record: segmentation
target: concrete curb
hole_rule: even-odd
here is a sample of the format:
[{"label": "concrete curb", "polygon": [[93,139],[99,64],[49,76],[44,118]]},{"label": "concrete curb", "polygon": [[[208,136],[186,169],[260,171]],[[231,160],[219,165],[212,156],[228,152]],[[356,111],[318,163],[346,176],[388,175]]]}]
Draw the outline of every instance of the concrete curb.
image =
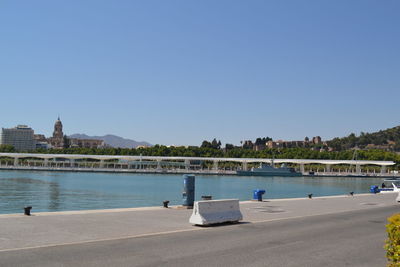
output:
[{"label": "concrete curb", "polygon": [[[144,211],[148,211],[165,210],[165,208],[158,206],[152,206],[148,207],[123,208],[121,208],[91,210],[60,211],[48,212],[32,212],[32,216],[47,216],[70,215],[82,215],[86,214],[109,213],[127,212]],[[265,199],[261,202],[293,201],[304,200],[309,200],[306,196],[305,198],[295,198],[273,199]],[[328,199],[341,198],[348,198],[352,196],[348,195],[334,195],[332,196],[323,196],[313,197],[314,200]],[[22,212],[21,208],[21,213],[5,214],[0,214],[0,218],[7,218],[26,217]],[[241,204],[246,204],[258,202],[254,200],[246,200],[238,202]],[[180,210],[181,205],[174,205],[169,207],[169,209]],[[357,198],[357,196],[367,196],[372,194],[370,193],[363,193],[359,194],[356,194],[352,197]],[[384,194],[393,194],[397,192],[387,192]]]}]

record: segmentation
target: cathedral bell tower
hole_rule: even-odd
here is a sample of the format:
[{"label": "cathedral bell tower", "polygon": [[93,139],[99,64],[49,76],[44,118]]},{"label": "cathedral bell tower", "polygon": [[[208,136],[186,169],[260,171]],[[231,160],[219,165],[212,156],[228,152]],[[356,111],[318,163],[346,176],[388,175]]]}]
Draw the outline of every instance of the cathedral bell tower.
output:
[{"label": "cathedral bell tower", "polygon": [[61,123],[59,116],[54,125],[53,137],[49,138],[50,143],[53,148],[55,148],[60,149],[64,147],[64,135],[62,129],[63,128],[62,121]]},{"label": "cathedral bell tower", "polygon": [[57,120],[55,123],[54,127],[53,138],[62,139],[64,136],[62,129],[63,128],[62,123],[60,120],[59,116]]}]

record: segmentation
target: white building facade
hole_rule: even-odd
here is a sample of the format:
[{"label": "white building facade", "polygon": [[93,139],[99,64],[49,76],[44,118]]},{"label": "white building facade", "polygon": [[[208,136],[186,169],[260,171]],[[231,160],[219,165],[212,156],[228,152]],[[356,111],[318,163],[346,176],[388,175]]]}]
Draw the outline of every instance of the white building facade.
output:
[{"label": "white building facade", "polygon": [[36,148],[36,144],[34,136],[34,130],[31,128],[25,125],[19,125],[17,126],[18,127],[6,129],[8,128],[2,128],[2,131],[0,135],[0,144],[8,145],[12,145],[16,151],[30,151],[35,149]]}]

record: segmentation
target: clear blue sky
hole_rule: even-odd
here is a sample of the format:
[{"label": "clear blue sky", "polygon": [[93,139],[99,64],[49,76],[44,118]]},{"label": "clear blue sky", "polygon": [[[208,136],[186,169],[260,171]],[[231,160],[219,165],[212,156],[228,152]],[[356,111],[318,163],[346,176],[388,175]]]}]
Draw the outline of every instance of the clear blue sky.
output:
[{"label": "clear blue sky", "polygon": [[209,140],[215,137],[225,143],[239,144],[240,140],[269,136],[275,139],[302,139],[306,136],[320,135],[324,139],[392,127],[400,124],[400,1],[339,0],[291,1],[244,0],[160,1],[103,1],[99,0],[75,1],[6,1],[0,1],[0,127],[12,127],[18,124],[26,124],[34,128],[35,132],[50,135],[56,118],[60,114],[66,134],[81,133],[92,135],[114,134],[154,144],[199,145],[205,139]]}]

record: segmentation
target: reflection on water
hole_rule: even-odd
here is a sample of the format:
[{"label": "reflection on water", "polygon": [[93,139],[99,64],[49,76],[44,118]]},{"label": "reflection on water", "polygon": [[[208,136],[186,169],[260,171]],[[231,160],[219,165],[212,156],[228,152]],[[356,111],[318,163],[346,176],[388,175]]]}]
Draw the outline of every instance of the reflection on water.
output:
[{"label": "reflection on water", "polygon": [[60,191],[59,184],[53,181],[49,187],[49,197],[50,201],[48,203],[48,210],[52,211],[53,210],[58,210],[60,205]]},{"label": "reflection on water", "polygon": [[[182,190],[182,175],[90,173],[58,172],[0,171],[0,213],[21,213],[24,206],[33,206],[33,211],[54,211],[115,208],[153,206],[161,206],[163,200],[169,200],[172,205],[181,204]],[[265,198],[281,198],[304,197],[311,192],[315,196],[346,194],[351,191],[358,193],[368,192],[370,185],[383,183],[381,179],[371,178],[299,177],[250,177],[228,176],[205,176],[197,175],[196,180],[196,198],[199,199],[203,195],[211,195],[215,198],[238,198],[243,201],[252,198],[252,191],[258,188],[267,190]]]}]

